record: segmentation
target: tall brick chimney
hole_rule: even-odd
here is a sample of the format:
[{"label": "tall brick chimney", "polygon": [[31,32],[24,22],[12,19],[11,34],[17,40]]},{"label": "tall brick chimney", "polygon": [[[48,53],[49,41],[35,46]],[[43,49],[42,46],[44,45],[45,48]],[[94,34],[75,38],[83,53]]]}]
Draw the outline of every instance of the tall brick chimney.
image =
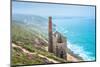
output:
[{"label": "tall brick chimney", "polygon": [[49,42],[47,43],[49,43],[48,47],[48,51],[52,53],[53,53],[53,44],[52,31],[52,17],[49,17],[49,23],[48,30],[49,38]]}]

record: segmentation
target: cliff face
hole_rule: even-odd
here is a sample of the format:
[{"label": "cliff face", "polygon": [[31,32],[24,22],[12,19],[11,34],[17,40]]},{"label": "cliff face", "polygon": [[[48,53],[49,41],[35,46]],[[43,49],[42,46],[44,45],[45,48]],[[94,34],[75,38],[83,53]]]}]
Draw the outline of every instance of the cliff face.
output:
[{"label": "cliff face", "polygon": [[21,24],[13,21],[12,24],[12,31],[11,29],[12,37],[12,57],[11,62],[12,60],[12,65],[19,65],[34,64],[42,64],[57,63],[66,62],[66,61],[60,58],[55,56],[55,55],[51,53],[46,50],[46,46],[48,49],[48,42],[47,35],[43,36],[45,35],[42,35],[42,33],[39,33],[37,29],[37,31],[33,29],[32,31],[27,27],[25,27]]},{"label": "cliff face", "polygon": [[[42,64],[57,63],[67,62],[66,59],[65,60],[59,57],[63,57],[65,58],[66,42],[65,44],[66,39],[61,35],[59,40],[59,36],[56,35],[60,34],[56,32],[56,34],[53,34],[53,40],[54,46],[53,44],[54,53],[48,52],[48,37],[47,32],[48,32],[45,28],[45,26],[42,26],[40,30],[40,26],[33,24],[35,23],[29,24],[24,23],[26,22],[20,21],[22,19],[17,20],[19,19],[16,19],[12,20],[11,28],[12,26],[11,32],[12,36],[11,34],[12,42],[12,53],[11,57],[12,55],[11,61],[12,65],[21,65],[36,64]],[[67,51],[71,54],[70,55],[72,54],[73,58],[74,57],[71,51],[69,50]],[[34,23],[36,21],[35,19]],[[45,25],[44,23],[43,25]],[[58,48],[57,46],[58,44]],[[73,59],[72,60],[73,62]]]}]

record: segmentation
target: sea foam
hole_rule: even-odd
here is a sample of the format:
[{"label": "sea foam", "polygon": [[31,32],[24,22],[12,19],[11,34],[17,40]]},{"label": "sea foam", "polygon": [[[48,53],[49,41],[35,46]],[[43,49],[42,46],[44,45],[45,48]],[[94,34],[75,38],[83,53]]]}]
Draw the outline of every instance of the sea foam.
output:
[{"label": "sea foam", "polygon": [[91,61],[95,60],[95,58],[89,55],[91,54],[91,53],[87,51],[85,51],[83,47],[79,46],[78,46],[75,44],[73,44],[68,41],[67,42],[67,47],[72,51],[74,51],[72,52],[78,55],[83,58],[84,61]]}]

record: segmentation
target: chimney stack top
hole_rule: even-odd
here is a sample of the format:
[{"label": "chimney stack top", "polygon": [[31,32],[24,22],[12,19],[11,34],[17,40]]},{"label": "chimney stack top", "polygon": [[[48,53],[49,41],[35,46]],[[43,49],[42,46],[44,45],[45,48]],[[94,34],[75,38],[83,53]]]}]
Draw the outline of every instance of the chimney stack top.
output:
[{"label": "chimney stack top", "polygon": [[49,15],[49,19],[52,19],[51,15],[50,17]]}]

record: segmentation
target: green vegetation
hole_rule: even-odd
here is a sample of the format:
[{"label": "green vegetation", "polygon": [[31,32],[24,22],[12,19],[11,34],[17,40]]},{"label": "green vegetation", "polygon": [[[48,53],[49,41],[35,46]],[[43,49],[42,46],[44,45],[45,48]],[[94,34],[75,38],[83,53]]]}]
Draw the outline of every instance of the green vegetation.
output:
[{"label": "green vegetation", "polygon": [[18,51],[21,49],[14,47],[12,50],[12,54],[13,52],[12,57],[12,63],[13,65],[17,65],[30,64],[42,64],[43,63],[43,59],[37,55],[33,55],[29,54],[31,55],[25,53],[21,51]]},{"label": "green vegetation", "polygon": [[[30,59],[29,55],[30,57],[30,55],[25,53],[19,48],[13,47],[12,50],[12,57],[11,61],[12,59],[12,64],[15,65],[31,64],[44,64],[45,62],[44,63],[44,58],[42,58],[39,56],[37,55],[40,54],[44,56],[52,59],[61,63],[61,62],[65,62],[67,61],[62,59],[58,57],[57,58],[54,54],[47,52],[49,51],[45,51],[47,50],[44,48],[48,46],[46,41],[47,41],[47,37],[43,35],[41,34],[43,33],[38,33],[38,31],[34,30],[36,31],[32,30],[32,31],[28,28],[23,25],[18,23],[19,22],[14,22],[13,20],[12,25],[12,31],[11,29],[12,35],[12,43],[16,44],[16,45],[20,46],[25,49],[31,52],[35,53],[37,54],[31,55],[31,60]],[[37,42],[36,39],[40,41],[41,41],[41,43]],[[47,63],[54,63],[48,60],[49,62]]]}]

